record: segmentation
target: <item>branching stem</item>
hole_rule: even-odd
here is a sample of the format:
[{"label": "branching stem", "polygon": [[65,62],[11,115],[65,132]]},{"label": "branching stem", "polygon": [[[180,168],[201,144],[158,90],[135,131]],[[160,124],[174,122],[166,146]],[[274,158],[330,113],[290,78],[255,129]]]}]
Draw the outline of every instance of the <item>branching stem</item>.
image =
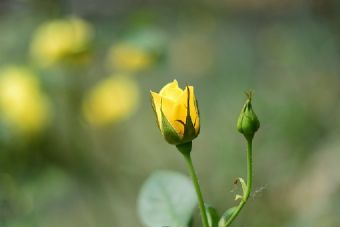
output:
[{"label": "branching stem", "polygon": [[248,139],[250,140],[247,140],[248,144],[247,151],[247,186],[246,191],[245,191],[240,203],[239,204],[236,209],[230,217],[224,226],[225,227],[229,227],[231,224],[236,218],[246,203],[250,195],[250,194],[252,187],[252,177],[253,179],[252,172],[252,139]]}]

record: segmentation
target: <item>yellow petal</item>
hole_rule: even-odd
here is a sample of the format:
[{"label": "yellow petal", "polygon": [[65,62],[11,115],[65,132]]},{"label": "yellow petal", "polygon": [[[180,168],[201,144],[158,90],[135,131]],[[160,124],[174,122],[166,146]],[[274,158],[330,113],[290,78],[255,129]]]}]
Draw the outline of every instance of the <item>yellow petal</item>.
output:
[{"label": "yellow petal", "polygon": [[[178,116],[176,116],[185,122],[186,122],[187,111],[188,95],[190,92],[189,108],[190,106],[190,116],[193,123],[195,127],[196,132],[200,131],[199,130],[200,124],[197,106],[196,105],[196,99],[193,86],[187,86],[184,91],[181,97],[180,96],[179,105],[182,107],[178,107],[177,112],[178,110]],[[189,90],[189,92],[188,93],[188,88]]]},{"label": "yellow petal", "polygon": [[162,96],[156,93],[151,91],[151,94],[153,98],[153,102],[157,116],[158,123],[160,127],[161,131],[162,130],[162,126],[161,109],[161,107],[164,114],[167,119],[177,132],[180,132],[175,128],[174,123],[174,113],[176,109],[176,103],[166,97],[162,97]]},{"label": "yellow petal", "polygon": [[199,111],[198,109],[196,97],[194,92],[194,88],[191,86],[189,86],[190,92],[190,115],[195,128],[196,133],[198,133],[200,129],[200,124]]},{"label": "yellow petal", "polygon": [[150,93],[152,97],[153,106],[154,110],[156,113],[158,124],[160,128],[161,126],[161,114],[160,110],[161,104],[161,96],[159,94],[152,91],[150,91]]},{"label": "yellow petal", "polygon": [[175,107],[175,110],[173,111],[172,118],[172,122],[173,126],[177,132],[178,132],[180,136],[183,136],[184,134],[184,125],[186,121],[186,110],[184,106],[182,105],[177,104]]},{"label": "yellow petal", "polygon": [[165,97],[172,100],[176,102],[181,95],[183,94],[183,90],[178,87],[178,83],[177,80],[172,81],[174,82],[169,83],[162,88],[159,94],[163,97]]}]

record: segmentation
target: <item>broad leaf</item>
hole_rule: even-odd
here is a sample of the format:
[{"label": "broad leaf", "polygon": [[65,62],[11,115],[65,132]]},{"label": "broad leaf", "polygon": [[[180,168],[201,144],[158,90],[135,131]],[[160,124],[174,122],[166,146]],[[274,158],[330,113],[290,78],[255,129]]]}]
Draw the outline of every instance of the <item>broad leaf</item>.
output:
[{"label": "broad leaf", "polygon": [[235,211],[237,208],[237,206],[233,207],[232,207],[225,211],[224,213],[220,219],[218,223],[218,227],[225,227],[226,224],[229,219]]},{"label": "broad leaf", "polygon": [[183,227],[188,226],[197,202],[194,188],[189,178],[179,173],[170,171],[157,171],[150,176],[143,185],[138,198],[138,213],[144,225],[148,227],[154,227],[169,226],[174,227],[179,226]]}]

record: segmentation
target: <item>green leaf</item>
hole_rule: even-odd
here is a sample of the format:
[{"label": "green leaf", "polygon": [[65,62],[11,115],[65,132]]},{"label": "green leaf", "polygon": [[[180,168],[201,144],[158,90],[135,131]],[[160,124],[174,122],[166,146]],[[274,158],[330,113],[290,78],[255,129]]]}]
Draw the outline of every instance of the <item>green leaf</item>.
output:
[{"label": "green leaf", "polygon": [[219,219],[219,216],[215,208],[208,204],[205,204],[205,207],[208,220],[209,227],[217,227]]},{"label": "green leaf", "polygon": [[173,226],[188,226],[189,223],[197,204],[197,200],[195,194],[195,190],[189,178],[179,173],[170,171],[157,171],[148,178],[141,189],[138,200],[138,213],[144,225],[148,227]]},{"label": "green leaf", "polygon": [[247,185],[244,180],[244,179],[240,177],[239,179],[238,177],[238,181],[240,182],[242,188],[243,194],[242,196],[238,194],[235,196],[235,200],[244,199],[244,197],[246,193],[247,189]]},{"label": "green leaf", "polygon": [[220,219],[218,223],[218,227],[224,227],[226,223],[230,217],[234,212],[237,208],[237,206],[233,207],[232,207],[225,211],[221,218]]},{"label": "green leaf", "polygon": [[241,178],[238,178],[241,184],[243,192],[243,195],[245,195],[247,190],[247,185],[244,180],[244,179],[240,177]]}]

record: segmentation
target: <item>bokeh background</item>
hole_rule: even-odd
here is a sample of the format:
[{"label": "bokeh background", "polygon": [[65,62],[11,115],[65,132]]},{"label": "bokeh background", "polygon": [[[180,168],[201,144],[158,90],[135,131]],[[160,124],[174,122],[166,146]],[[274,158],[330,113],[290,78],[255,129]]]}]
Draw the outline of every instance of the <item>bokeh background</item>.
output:
[{"label": "bokeh background", "polygon": [[216,206],[220,212],[234,204],[235,188],[233,182],[236,177],[245,175],[245,141],[235,128],[236,120],[245,99],[244,90],[255,89],[254,108],[261,122],[261,128],[254,140],[254,194],[234,226],[275,227],[340,227],[340,141],[339,137],[340,127],[340,2],[335,0],[261,0],[198,1],[112,0],[0,0],[0,227],[69,227],[142,226],[136,211],[136,202],[141,185],[152,172],[159,169],[169,169],[186,173],[184,161],[174,147],[167,144],[158,131],[150,103],[149,90],[157,91],[165,84],[177,78],[182,87],[186,84],[194,84],[201,114],[201,134],[194,142],[193,159],[197,169],[205,199]]}]

